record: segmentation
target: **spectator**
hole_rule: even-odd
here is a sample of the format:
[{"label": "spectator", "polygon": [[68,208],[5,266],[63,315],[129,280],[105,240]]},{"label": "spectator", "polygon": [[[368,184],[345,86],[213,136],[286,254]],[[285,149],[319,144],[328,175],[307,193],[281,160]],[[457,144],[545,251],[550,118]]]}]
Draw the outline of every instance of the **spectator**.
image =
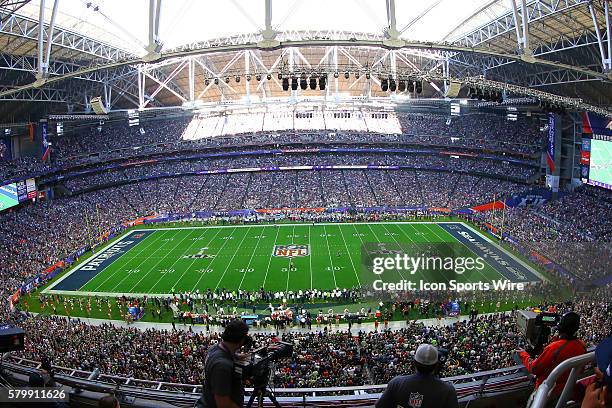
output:
[{"label": "spectator", "polygon": [[608,337],[597,346],[595,353],[596,360],[595,375],[597,381],[590,384],[587,388],[585,396],[582,403],[581,408],[597,408],[612,407],[612,337]]},{"label": "spectator", "polygon": [[205,373],[205,378],[203,390],[203,394],[198,406],[206,408],[229,408],[242,407],[244,402],[244,387],[242,383],[242,377],[235,369],[234,365],[236,357],[236,353],[244,346],[250,343],[251,339],[248,336],[248,326],[241,320],[235,320],[227,325],[222,336],[222,341],[211,348],[208,352],[204,369]]},{"label": "spectator", "polygon": [[446,383],[436,378],[435,373],[438,363],[438,351],[434,346],[427,344],[422,344],[418,348],[415,354],[413,363],[416,371],[413,375],[396,377],[389,382],[384,392],[376,404],[376,408],[394,408],[398,406],[406,407],[433,408],[441,407],[450,408],[454,408],[459,406],[455,389],[452,384]]},{"label": "spectator", "polygon": [[113,395],[108,395],[101,398],[98,403],[98,408],[120,408],[120,405],[118,399]]},{"label": "spectator", "polygon": [[[575,335],[579,328],[580,322],[580,316],[574,312],[567,312],[562,317],[558,325],[559,339],[553,341],[545,347],[541,353],[536,359],[532,359],[528,353],[524,350],[519,350],[519,358],[530,373],[536,376],[535,388],[537,389],[540,385],[559,364],[568,359],[586,353],[586,346],[583,341],[576,338]],[[569,373],[559,377],[552,393],[552,398],[558,397],[563,389],[567,380]]]}]

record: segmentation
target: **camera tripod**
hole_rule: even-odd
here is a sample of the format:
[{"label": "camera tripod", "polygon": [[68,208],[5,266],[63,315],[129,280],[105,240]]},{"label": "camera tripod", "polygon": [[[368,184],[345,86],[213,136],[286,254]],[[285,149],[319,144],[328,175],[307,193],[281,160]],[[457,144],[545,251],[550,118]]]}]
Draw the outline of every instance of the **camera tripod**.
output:
[{"label": "camera tripod", "polygon": [[253,391],[245,408],[251,408],[257,398],[257,407],[262,408],[264,403],[264,399],[268,398],[275,408],[282,408],[275,396],[271,388],[268,386],[271,374],[273,372],[272,368],[268,365],[263,370],[253,377]]},{"label": "camera tripod", "polygon": [[257,397],[257,407],[263,407],[264,399],[268,398],[276,408],[282,408],[282,407],[277,400],[272,390],[267,387],[267,383],[259,386],[254,387],[253,391],[247,404],[245,408],[251,408]]}]

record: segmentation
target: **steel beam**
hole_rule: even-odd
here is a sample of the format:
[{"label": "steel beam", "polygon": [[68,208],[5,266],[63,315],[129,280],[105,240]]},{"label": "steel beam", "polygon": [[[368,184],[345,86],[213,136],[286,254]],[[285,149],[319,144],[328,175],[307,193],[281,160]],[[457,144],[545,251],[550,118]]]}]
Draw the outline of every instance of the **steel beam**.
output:
[{"label": "steel beam", "polygon": [[[304,41],[288,41],[280,44],[275,50],[285,50],[290,48],[313,47],[319,47],[333,50],[334,47],[347,47],[347,49],[362,47],[369,50],[378,49],[383,56],[378,63],[382,62],[391,50],[401,52],[404,56],[415,55],[429,55],[434,60],[439,60],[444,52],[457,53],[451,62],[464,59],[467,67],[472,62],[474,66],[487,67],[492,67],[504,64],[517,62],[521,63],[521,57],[517,55],[501,53],[488,50],[475,49],[449,44],[444,44],[404,41],[402,47],[388,46],[379,35],[378,40],[360,40],[353,38],[347,38],[341,41],[326,38]],[[268,48],[261,49],[256,42],[232,46],[232,45],[163,53],[161,64],[168,64],[175,60],[190,56],[201,56],[226,52],[235,54],[231,60],[224,69],[225,70],[241,57],[245,51],[253,51],[253,56],[258,52],[269,52]],[[49,78],[46,83],[58,82],[65,79],[89,75],[97,71],[115,70],[122,66],[137,65],[142,63],[143,59],[132,59],[132,60],[85,68],[61,76]],[[606,74],[570,64],[565,64],[549,60],[535,59],[534,66],[548,67],[550,69],[564,69],[583,73],[607,81],[611,80]],[[155,69],[158,64],[144,64],[142,70]],[[211,70],[211,74],[217,76],[222,75],[223,71],[219,72]],[[486,65],[483,65],[482,59],[486,60]],[[34,86],[28,85],[20,89]],[[372,66],[376,67],[376,63]]]},{"label": "steel beam", "polygon": [[[55,27],[52,42],[55,46],[79,52],[95,58],[110,61],[126,60],[136,58],[136,55],[130,52],[95,39],[61,27]],[[39,21],[16,14],[10,14],[4,10],[0,10],[0,34],[8,35],[22,38],[33,41],[39,41]]]},{"label": "steel beam", "polygon": [[38,66],[37,71],[39,76],[43,77],[44,67],[44,36],[45,28],[44,30],[45,22],[45,0],[40,0],[39,14],[38,33]]},{"label": "steel beam", "polygon": [[547,86],[570,83],[600,81],[600,79],[591,77],[585,74],[564,70],[552,70],[528,75],[526,79],[529,87],[540,87]]},{"label": "steel beam", "polygon": [[[610,72],[612,69],[609,50],[607,57],[604,44],[604,38],[602,35],[597,17],[597,14],[594,8],[593,3],[589,3],[588,6],[593,22],[594,29],[597,37],[597,41],[599,48],[601,60],[602,65],[604,72]],[[610,35],[609,26],[609,16],[606,16],[606,20],[608,25],[607,31],[608,41],[609,46]],[[604,0],[604,2],[607,7],[607,0]]]},{"label": "steel beam", "polygon": [[521,0],[522,29],[523,36],[522,41],[523,45],[522,52],[525,55],[531,55],[529,36],[529,26],[530,20],[526,3],[526,0]]},{"label": "steel beam", "polygon": [[[514,9],[484,24],[464,35],[454,40],[453,44],[471,47],[476,47],[493,39],[517,29],[514,14]],[[528,24],[577,7],[587,5],[591,0],[535,0],[525,4],[525,13],[520,13],[527,17],[527,21],[523,23]],[[522,37],[526,36],[524,31]]]},{"label": "steel beam", "polygon": [[387,22],[387,26],[385,32],[385,34],[389,39],[394,40],[398,39],[400,34],[397,29],[396,18],[395,0],[386,0]]}]

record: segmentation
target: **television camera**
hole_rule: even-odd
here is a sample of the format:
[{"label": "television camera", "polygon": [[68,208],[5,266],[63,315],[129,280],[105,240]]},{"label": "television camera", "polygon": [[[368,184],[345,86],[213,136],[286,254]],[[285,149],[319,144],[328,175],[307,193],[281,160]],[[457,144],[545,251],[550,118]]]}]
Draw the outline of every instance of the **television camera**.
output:
[{"label": "television camera", "polygon": [[560,314],[549,312],[542,312],[538,313],[531,311],[525,311],[521,310],[517,312],[516,323],[519,330],[526,340],[526,345],[525,350],[532,356],[540,353],[543,348],[549,341],[552,328],[558,326],[561,319]]},{"label": "television camera", "polygon": [[268,383],[272,370],[272,364],[280,359],[290,357],[293,353],[293,345],[289,343],[280,341],[251,351],[247,359],[236,361],[234,367],[235,371],[242,375],[243,380],[249,380],[253,385],[254,390],[247,404],[247,408],[251,407],[256,397],[258,402],[258,406],[263,406],[263,401],[264,397],[268,397],[275,407],[281,407],[274,395],[268,388]]}]

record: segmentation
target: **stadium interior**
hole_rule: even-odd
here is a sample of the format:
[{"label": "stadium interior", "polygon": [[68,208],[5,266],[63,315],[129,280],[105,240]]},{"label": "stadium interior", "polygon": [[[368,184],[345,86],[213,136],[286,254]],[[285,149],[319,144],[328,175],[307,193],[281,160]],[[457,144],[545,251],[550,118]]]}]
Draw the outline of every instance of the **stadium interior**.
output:
[{"label": "stadium interior", "polygon": [[[612,407],[612,394],[611,373],[601,368],[601,354],[612,335],[612,6],[610,0],[230,0],[0,0],[0,407],[194,407],[207,391],[207,354],[227,343],[227,331],[238,319],[248,325],[252,343],[243,349],[254,368],[266,365],[265,376],[243,369],[245,406],[326,407],[434,407],[430,394],[418,388],[390,404],[392,389],[421,375],[421,347],[425,343],[437,350],[432,380],[443,379],[461,407]],[[580,325],[568,336],[583,345],[583,352],[556,359],[537,370],[528,361],[543,361],[548,349],[565,338],[566,319],[577,312]]]}]

